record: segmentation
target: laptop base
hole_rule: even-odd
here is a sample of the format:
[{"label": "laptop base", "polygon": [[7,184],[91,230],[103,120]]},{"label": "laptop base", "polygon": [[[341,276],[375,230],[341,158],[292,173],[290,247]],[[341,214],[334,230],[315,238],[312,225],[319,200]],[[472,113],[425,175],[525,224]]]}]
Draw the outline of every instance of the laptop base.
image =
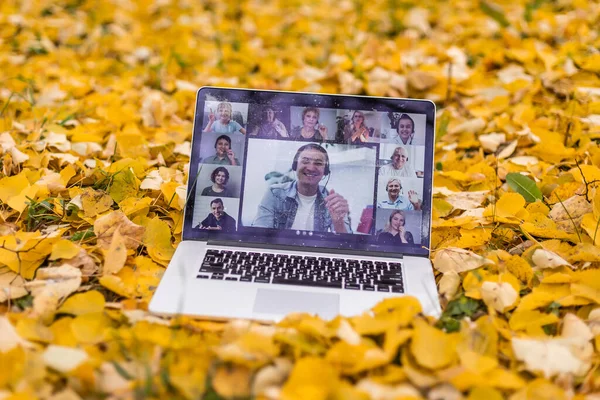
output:
[{"label": "laptop base", "polygon": [[[325,319],[332,319],[339,315],[348,317],[358,315],[368,310],[385,298],[409,295],[416,297],[421,303],[424,314],[438,317],[441,313],[431,262],[428,258],[406,256],[402,259],[404,280],[404,294],[358,291],[344,289],[219,280],[197,278],[205,253],[209,249],[256,252],[257,248],[249,248],[233,246],[215,246],[199,241],[183,241],[179,245],[149,306],[150,311],[160,314],[171,315],[191,315],[213,319],[238,318],[277,322],[292,312],[305,312],[318,315]],[[312,251],[290,251],[285,253],[298,255],[343,258],[340,254],[328,253],[319,248]],[[352,259],[393,262],[399,259],[385,257],[361,256],[347,256]],[[264,247],[261,251],[273,251]],[[274,250],[280,254],[283,250]]]}]

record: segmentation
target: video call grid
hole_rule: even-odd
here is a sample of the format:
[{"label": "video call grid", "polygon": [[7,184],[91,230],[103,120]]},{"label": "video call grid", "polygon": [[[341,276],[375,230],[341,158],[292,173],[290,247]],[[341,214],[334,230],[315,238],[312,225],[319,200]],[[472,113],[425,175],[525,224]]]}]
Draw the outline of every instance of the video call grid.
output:
[{"label": "video call grid", "polygon": [[[202,207],[195,207],[194,228],[201,228],[203,223],[219,212],[228,216],[227,229],[234,231],[239,224],[230,215],[241,216],[240,201],[242,194],[242,167],[245,162],[245,152],[248,141],[254,138],[341,144],[377,144],[380,156],[374,172],[376,176],[375,200],[370,215],[361,215],[361,225],[370,218],[372,226],[353,233],[377,234],[380,238],[391,225],[407,224],[412,219],[412,226],[402,238],[402,243],[419,243],[421,238],[422,203],[423,193],[425,126],[425,114],[406,114],[376,111],[289,106],[281,107],[265,104],[206,101],[204,109],[203,132],[200,165],[211,172],[208,182],[206,173],[198,178],[196,189],[198,206],[199,198],[206,197]],[[238,170],[240,179],[230,184],[231,170]],[[202,154],[214,138],[213,155]],[[419,163],[408,163],[411,155],[419,158]],[[381,159],[387,152],[391,152],[389,159]],[[234,207],[225,207],[224,203],[229,203]],[[198,216],[208,214],[204,220]],[[222,198],[231,198],[227,202]]]}]

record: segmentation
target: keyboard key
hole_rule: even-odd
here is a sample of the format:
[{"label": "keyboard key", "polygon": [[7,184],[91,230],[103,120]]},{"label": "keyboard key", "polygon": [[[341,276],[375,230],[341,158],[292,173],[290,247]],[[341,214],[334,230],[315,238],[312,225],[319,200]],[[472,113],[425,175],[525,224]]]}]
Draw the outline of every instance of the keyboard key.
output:
[{"label": "keyboard key", "polygon": [[225,280],[228,281],[238,281],[238,278],[236,277],[226,277]]},{"label": "keyboard key", "polygon": [[356,290],[360,290],[360,286],[359,284],[351,283],[346,283],[344,287],[346,289]]},{"label": "keyboard key", "polygon": [[375,284],[390,285],[402,284],[403,282],[402,278],[394,278],[390,277],[388,278],[383,278],[376,281]]},{"label": "keyboard key", "polygon": [[306,286],[323,287],[338,288],[342,288],[342,281],[336,282],[319,281],[315,281],[292,279],[284,279],[278,278],[274,279],[272,283],[277,284],[284,284],[291,285]]},{"label": "keyboard key", "polygon": [[200,272],[204,272],[221,273],[226,273],[228,270],[224,268],[222,268],[216,267],[218,268],[212,267],[201,267],[200,270]]},{"label": "keyboard key", "polygon": [[403,286],[401,285],[391,286],[391,291],[397,293],[404,293]]},{"label": "keyboard key", "polygon": [[217,280],[222,280],[224,279],[224,275],[220,274],[213,274],[210,279]]},{"label": "keyboard key", "polygon": [[196,278],[203,279],[209,279],[209,275],[200,274],[196,276],[198,277]]},{"label": "keyboard key", "polygon": [[269,277],[265,277],[259,276],[254,279],[254,282],[263,283],[270,283],[270,279]]},{"label": "keyboard key", "polygon": [[240,282],[252,282],[252,277],[248,276],[244,276],[240,277]]},{"label": "keyboard key", "polygon": [[368,291],[375,291],[375,287],[373,285],[369,285],[365,284],[364,286],[363,284],[363,290]]},{"label": "keyboard key", "polygon": [[377,287],[377,291],[380,292],[389,292],[389,287],[385,285],[378,285]]}]

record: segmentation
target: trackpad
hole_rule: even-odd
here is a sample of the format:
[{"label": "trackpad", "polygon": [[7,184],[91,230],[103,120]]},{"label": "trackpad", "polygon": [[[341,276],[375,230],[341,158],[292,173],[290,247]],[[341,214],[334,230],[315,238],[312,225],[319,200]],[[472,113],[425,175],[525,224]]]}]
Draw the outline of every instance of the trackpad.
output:
[{"label": "trackpad", "polygon": [[339,295],[324,293],[276,290],[277,289],[258,289],[253,311],[254,313],[284,315],[293,312],[304,312],[316,314],[325,319],[331,319],[335,317],[339,314]]}]

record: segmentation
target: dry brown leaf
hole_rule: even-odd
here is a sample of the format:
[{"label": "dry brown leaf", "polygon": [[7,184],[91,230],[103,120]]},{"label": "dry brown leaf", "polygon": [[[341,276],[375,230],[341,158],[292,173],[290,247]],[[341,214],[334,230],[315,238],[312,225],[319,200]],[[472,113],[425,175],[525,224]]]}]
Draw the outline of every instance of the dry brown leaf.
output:
[{"label": "dry brown leaf", "polygon": [[445,248],[437,251],[433,262],[436,269],[444,274],[452,271],[458,273],[475,269],[485,265],[492,265],[493,262],[470,251],[458,248]]},{"label": "dry brown leaf", "polygon": [[68,264],[64,264],[58,267],[49,267],[38,270],[35,281],[25,283],[25,287],[31,292],[34,297],[33,304],[33,310],[34,314],[44,319],[52,317],[56,311],[60,300],[66,297],[77,290],[81,283],[81,279],[82,275],[80,270]]},{"label": "dry brown leaf", "polygon": [[99,246],[104,249],[109,249],[115,230],[119,229],[120,235],[122,235],[125,244],[128,249],[136,249],[141,243],[142,237],[145,231],[144,227],[138,225],[131,222],[121,211],[114,211],[97,219],[94,223],[94,232],[97,238]]},{"label": "dry brown leaf", "polygon": [[8,270],[4,268],[0,268],[0,303],[4,303],[6,301],[10,299],[17,299],[27,295],[28,291],[24,288],[25,280],[18,274]]}]

